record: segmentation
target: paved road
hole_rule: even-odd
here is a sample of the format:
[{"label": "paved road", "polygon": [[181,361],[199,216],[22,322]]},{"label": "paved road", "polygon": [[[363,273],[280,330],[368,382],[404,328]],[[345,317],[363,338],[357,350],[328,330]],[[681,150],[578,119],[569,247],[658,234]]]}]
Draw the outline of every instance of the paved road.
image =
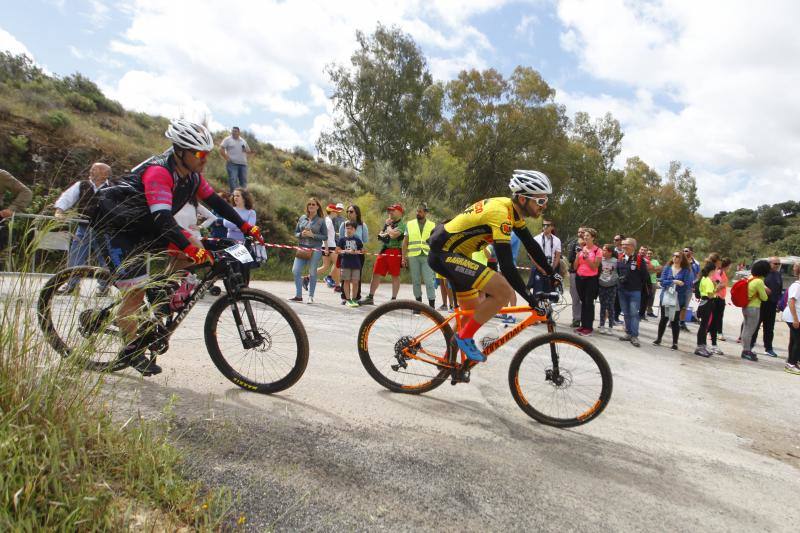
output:
[{"label": "paved road", "polygon": [[[202,322],[208,303],[200,303],[177,333],[169,352],[159,359],[166,372],[156,378],[142,379],[129,370],[111,380],[116,398],[156,418],[174,394],[174,437],[186,453],[188,473],[208,483],[231,487],[238,497],[237,511],[245,515],[248,529],[367,530],[522,530],[797,531],[800,524],[800,424],[800,377],[782,372],[783,361],[763,357],[757,364],[740,360],[736,343],[720,344],[728,354],[707,360],[692,355],[694,336],[681,338],[681,353],[651,346],[655,324],[642,325],[642,349],[598,334],[593,340],[611,363],[615,381],[612,403],[598,419],[580,429],[558,430],[537,424],[516,406],[507,388],[507,370],[513,346],[474,372],[470,385],[445,385],[423,396],[397,395],[384,390],[365,373],[356,354],[355,333],[367,309],[346,310],[329,290],[320,287],[317,306],[295,304],[311,338],[311,360],[302,381],[285,393],[265,397],[236,389],[215,370],[202,343]],[[292,296],[289,282],[254,282],[279,296]],[[731,307],[725,326],[734,339],[739,313]],[[786,346],[785,325],[778,324],[778,347]],[[527,332],[511,344],[515,346],[529,337]],[[389,288],[381,287],[379,303]]]}]

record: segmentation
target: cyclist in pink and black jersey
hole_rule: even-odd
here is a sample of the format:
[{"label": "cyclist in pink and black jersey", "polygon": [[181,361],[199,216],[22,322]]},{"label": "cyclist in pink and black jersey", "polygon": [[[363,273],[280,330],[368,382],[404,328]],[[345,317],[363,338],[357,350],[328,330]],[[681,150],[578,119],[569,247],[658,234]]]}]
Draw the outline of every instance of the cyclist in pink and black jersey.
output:
[{"label": "cyclist in pink and black jersey", "polygon": [[[125,291],[117,315],[117,322],[128,344],[121,355],[129,360],[132,366],[145,376],[160,373],[161,369],[144,355],[144,348],[137,343],[138,322],[134,316],[143,302],[144,294],[143,284],[148,278],[144,252],[169,250],[173,255],[171,269],[181,269],[191,261],[197,264],[213,260],[213,256],[203,248],[202,243],[180,227],[173,217],[192,198],[202,202],[241,229],[242,233],[252,236],[263,243],[259,228],[242,220],[231,205],[218,196],[201,174],[208,154],[213,148],[213,140],[210,133],[204,126],[181,119],[172,122],[164,135],[174,143],[171,149],[142,163],[115,185],[104,189],[98,195],[98,209],[93,222],[110,233],[109,253],[117,287]],[[177,254],[188,256],[181,259]]]}]

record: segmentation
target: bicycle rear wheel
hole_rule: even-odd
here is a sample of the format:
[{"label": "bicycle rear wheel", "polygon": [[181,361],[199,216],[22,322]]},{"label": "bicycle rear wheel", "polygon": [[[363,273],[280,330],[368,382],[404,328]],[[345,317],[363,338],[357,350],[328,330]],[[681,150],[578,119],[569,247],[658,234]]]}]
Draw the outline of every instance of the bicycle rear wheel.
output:
[{"label": "bicycle rear wheel", "polygon": [[[361,362],[369,374],[380,384],[394,392],[417,394],[429,391],[442,384],[450,376],[451,368],[441,365],[454,362],[453,331],[448,323],[420,342],[413,341],[419,335],[444,322],[444,318],[434,309],[419,302],[408,300],[396,300],[378,307],[363,320],[358,336],[358,349]],[[407,347],[421,359],[411,358],[401,351]]]},{"label": "bicycle rear wheel", "polygon": [[122,297],[112,282],[109,270],[87,266],[79,266],[60,271],[49,280],[40,292],[37,307],[40,328],[51,347],[63,357],[80,358],[87,369],[98,371],[115,371],[128,367],[127,362],[119,361],[118,356],[125,344],[120,331],[113,322],[116,307]]},{"label": "bicycle rear wheel", "polygon": [[597,417],[607,405],[611,396],[613,385],[611,370],[605,359],[595,346],[579,337],[563,333],[551,333],[526,342],[516,353],[509,368],[509,383],[512,395],[521,409],[540,423],[561,428],[572,427],[587,423]]},{"label": "bicycle rear wheel", "polygon": [[[281,300],[264,291],[243,288],[233,301],[227,296],[219,299],[210,307],[205,323],[205,340],[211,359],[224,376],[239,387],[259,393],[275,393],[289,388],[299,380],[308,365],[309,345],[305,329],[299,318],[290,307]],[[249,338],[246,342],[242,340],[234,313],[239,312],[243,333]]]}]

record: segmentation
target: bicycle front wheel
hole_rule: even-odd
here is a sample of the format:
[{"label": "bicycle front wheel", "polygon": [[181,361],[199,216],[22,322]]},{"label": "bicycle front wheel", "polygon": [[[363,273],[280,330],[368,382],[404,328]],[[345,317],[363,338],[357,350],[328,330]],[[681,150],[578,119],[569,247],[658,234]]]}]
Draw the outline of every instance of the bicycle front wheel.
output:
[{"label": "bicycle front wheel", "polygon": [[119,361],[118,356],[125,343],[119,328],[114,324],[115,310],[122,296],[111,281],[111,275],[108,270],[87,266],[80,266],[63,270],[54,275],[40,291],[37,308],[40,328],[51,347],[63,357],[82,360],[86,369],[98,371],[115,371],[127,367],[127,362]]},{"label": "bicycle front wheel", "polygon": [[540,423],[561,428],[572,427],[587,423],[597,417],[608,404],[612,391],[612,375],[609,365],[596,347],[580,337],[563,333],[551,333],[530,340],[519,349],[512,360],[509,371],[509,385],[514,399],[522,410]]},{"label": "bicycle front wheel", "polygon": [[[452,362],[454,358],[452,341],[454,334],[449,324],[439,327],[445,319],[434,309],[419,302],[408,300],[396,300],[380,306],[370,313],[363,321],[358,334],[358,349],[361,362],[369,374],[379,383],[393,392],[417,394],[429,391],[442,384],[450,374]],[[418,338],[427,331],[427,336],[422,339]],[[409,351],[414,357],[408,356]]]},{"label": "bicycle front wheel", "polygon": [[[211,306],[205,322],[205,340],[211,359],[224,376],[239,387],[259,393],[275,393],[289,388],[299,380],[308,365],[309,345],[305,329],[299,318],[290,307],[281,300],[266,292],[253,289],[241,289],[237,297],[232,299],[227,296],[219,299]],[[242,328],[237,323],[237,314]]]}]

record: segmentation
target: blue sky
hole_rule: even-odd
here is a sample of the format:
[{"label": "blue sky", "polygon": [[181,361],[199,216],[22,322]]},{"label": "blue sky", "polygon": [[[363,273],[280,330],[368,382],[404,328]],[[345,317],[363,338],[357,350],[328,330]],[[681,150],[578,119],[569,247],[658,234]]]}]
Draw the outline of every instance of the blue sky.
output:
[{"label": "blue sky", "polygon": [[508,75],[517,65],[534,66],[557,91],[556,99],[567,106],[568,114],[584,110],[597,117],[609,111],[620,120],[626,133],[619,163],[636,154],[663,174],[671,160],[680,160],[696,173],[704,213],[781,201],[800,189],[800,167],[796,155],[800,146],[800,105],[792,90],[800,79],[800,44],[791,21],[800,20],[800,2],[773,1],[756,10],[751,2],[660,0],[629,2],[622,0],[466,0],[322,1],[240,0],[234,3],[200,0],[32,0],[4,4],[0,28],[0,49],[26,52],[50,72],[62,76],[78,71],[92,78],[111,96],[129,108],[169,116],[204,118],[220,129],[236,124],[279,146],[311,145],[331,121],[325,64],[346,62],[355,47],[355,30],[371,32],[377,24],[396,25],[412,35],[424,51],[434,76],[445,81],[462,69],[495,67]]}]

